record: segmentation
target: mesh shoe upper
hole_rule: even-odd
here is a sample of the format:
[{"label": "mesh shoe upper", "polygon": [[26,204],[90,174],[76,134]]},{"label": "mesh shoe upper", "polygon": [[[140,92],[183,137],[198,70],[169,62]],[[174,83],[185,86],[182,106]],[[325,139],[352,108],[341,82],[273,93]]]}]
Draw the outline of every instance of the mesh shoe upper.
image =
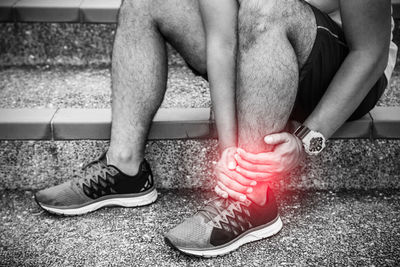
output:
[{"label": "mesh shoe upper", "polygon": [[213,229],[212,225],[207,223],[207,219],[200,214],[197,214],[192,217],[188,218],[183,222],[179,225],[171,230],[166,236],[172,243],[177,244],[182,247],[201,248],[209,246],[211,233]]},{"label": "mesh shoe upper", "polygon": [[77,188],[73,181],[69,181],[62,184],[49,188],[40,191],[35,194],[36,200],[41,203],[53,206],[64,206],[77,205],[92,200],[88,196],[84,195],[82,191]]},{"label": "mesh shoe upper", "polygon": [[126,175],[113,166],[107,164],[105,153],[99,158],[83,167],[83,171],[79,175],[75,175],[75,179],[53,187],[39,191],[35,195],[36,201],[42,204],[53,206],[67,206],[84,204],[100,198],[114,195],[138,193],[144,192],[154,187],[154,182],[151,170],[149,164],[144,160],[140,165],[138,174],[134,176],[130,176]]},{"label": "mesh shoe upper", "polygon": [[267,195],[268,199],[264,206],[258,206],[250,201],[242,202],[235,201],[231,199],[224,199],[218,198],[211,201],[203,208],[196,213],[193,217],[189,218],[174,228],[165,236],[175,247],[182,248],[201,248],[205,249],[226,244],[239,236],[245,232],[262,225],[268,224],[278,217],[278,211],[275,199],[272,190],[268,189]]}]

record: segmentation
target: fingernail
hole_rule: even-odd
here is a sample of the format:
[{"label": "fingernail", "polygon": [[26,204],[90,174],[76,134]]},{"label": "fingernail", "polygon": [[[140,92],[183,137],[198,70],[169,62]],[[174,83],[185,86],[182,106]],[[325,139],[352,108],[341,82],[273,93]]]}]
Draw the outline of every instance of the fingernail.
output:
[{"label": "fingernail", "polygon": [[247,191],[247,193],[252,193],[253,192],[253,188],[248,188]]},{"label": "fingernail", "polygon": [[256,181],[252,181],[250,185],[253,186],[257,185],[257,182]]},{"label": "fingernail", "polygon": [[228,165],[228,167],[230,170],[234,170],[236,166],[235,162],[229,162]]},{"label": "fingernail", "polygon": [[242,195],[241,197],[240,195],[240,200],[242,201],[246,200],[246,196]]}]

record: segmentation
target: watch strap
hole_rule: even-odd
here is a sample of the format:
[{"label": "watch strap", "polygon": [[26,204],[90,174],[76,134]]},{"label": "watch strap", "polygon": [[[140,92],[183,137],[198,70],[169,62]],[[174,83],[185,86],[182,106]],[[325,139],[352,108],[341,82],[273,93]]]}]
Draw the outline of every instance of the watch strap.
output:
[{"label": "watch strap", "polygon": [[311,130],[307,127],[303,125],[302,125],[298,127],[293,134],[299,138],[300,140],[304,140],[303,139]]}]

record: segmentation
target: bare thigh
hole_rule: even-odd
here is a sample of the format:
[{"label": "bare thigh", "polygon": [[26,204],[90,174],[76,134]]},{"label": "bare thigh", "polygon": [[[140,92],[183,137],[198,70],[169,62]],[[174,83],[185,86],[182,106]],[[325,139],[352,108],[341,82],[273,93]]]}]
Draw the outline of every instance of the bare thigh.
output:
[{"label": "bare thigh", "polygon": [[125,0],[121,9],[128,15],[124,17],[131,18],[132,24],[132,29],[135,29],[134,22],[140,19],[147,22],[140,25],[148,25],[150,31],[158,31],[166,41],[172,45],[192,68],[201,74],[206,73],[206,60],[205,35],[200,12],[198,0]]}]

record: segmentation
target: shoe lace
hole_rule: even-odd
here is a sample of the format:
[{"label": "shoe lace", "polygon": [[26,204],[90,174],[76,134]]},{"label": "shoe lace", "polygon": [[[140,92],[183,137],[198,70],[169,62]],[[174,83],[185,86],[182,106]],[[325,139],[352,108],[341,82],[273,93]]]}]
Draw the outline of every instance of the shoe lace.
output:
[{"label": "shoe lace", "polygon": [[86,164],[82,167],[82,172],[75,174],[75,184],[78,186],[85,184],[86,186],[90,187],[90,181],[94,181],[97,182],[97,178],[100,177],[104,178],[106,176],[108,168],[107,164],[99,158]]},{"label": "shoe lace", "polygon": [[199,210],[205,217],[211,221],[216,225],[218,225],[219,224],[218,215],[221,214],[228,209],[230,205],[232,205],[236,202],[230,198],[225,199],[220,197],[216,197],[207,203],[204,207]]}]

